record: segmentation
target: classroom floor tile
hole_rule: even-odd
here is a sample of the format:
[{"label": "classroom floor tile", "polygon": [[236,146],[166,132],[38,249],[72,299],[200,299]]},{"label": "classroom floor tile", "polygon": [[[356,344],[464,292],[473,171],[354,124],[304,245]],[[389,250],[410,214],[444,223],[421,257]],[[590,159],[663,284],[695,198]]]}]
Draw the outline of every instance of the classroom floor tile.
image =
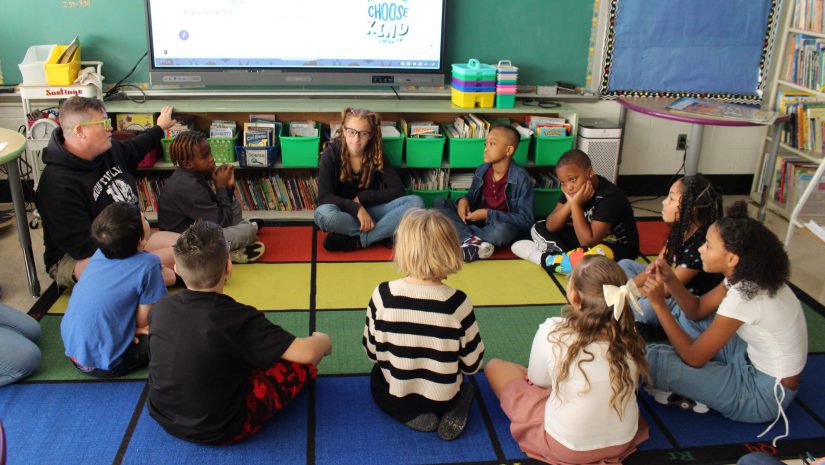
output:
[{"label": "classroom floor tile", "polygon": [[326,375],[331,374],[368,374],[372,368],[373,362],[368,358],[362,344],[362,339],[364,330],[366,309],[361,310],[333,311],[320,311],[316,313],[316,330],[329,334],[333,342],[333,353],[322,361],[318,368],[320,374]]}]

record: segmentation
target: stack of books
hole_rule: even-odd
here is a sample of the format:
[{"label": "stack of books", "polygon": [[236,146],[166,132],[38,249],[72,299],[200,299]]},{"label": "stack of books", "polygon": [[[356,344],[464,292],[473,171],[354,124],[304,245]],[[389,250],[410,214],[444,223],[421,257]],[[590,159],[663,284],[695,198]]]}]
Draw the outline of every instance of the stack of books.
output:
[{"label": "stack of books", "polygon": [[237,124],[235,121],[219,120],[213,120],[210,126],[209,137],[212,138],[234,138],[237,133]]},{"label": "stack of books", "polygon": [[289,123],[289,136],[296,137],[319,137],[319,132],[316,121],[309,120],[305,121],[293,121]]},{"label": "stack of books", "polygon": [[450,189],[455,190],[469,190],[471,186],[473,178],[473,173],[451,173],[449,181]]},{"label": "stack of books", "polygon": [[823,122],[825,122],[825,99],[813,95],[805,92],[795,91],[783,91],[778,93],[778,111],[790,116],[789,121],[784,125],[781,140],[785,144],[795,148],[817,152],[825,152],[825,137],[823,137]]},{"label": "stack of books", "polygon": [[[799,157],[780,154],[777,156],[775,168],[776,172],[773,194],[774,200],[784,205],[789,209],[794,208],[797,204],[807,186],[813,181],[813,177],[818,166],[817,164],[805,160]],[[818,184],[805,204],[801,213],[804,216],[825,216],[825,177],[818,180]]]},{"label": "stack of books", "polygon": [[404,175],[405,186],[414,190],[447,190],[449,187],[450,176],[449,175],[449,169],[435,169],[407,170]]},{"label": "stack of books", "polygon": [[[258,174],[246,175],[236,174],[235,195],[244,211],[288,211],[311,210],[316,208],[318,195],[317,182],[317,176],[311,173],[282,175],[283,174]],[[157,201],[165,180],[169,173],[143,176],[137,179],[139,203],[143,212],[157,212]]]},{"label": "stack of books", "polygon": [[560,189],[561,187],[560,181],[558,179],[554,174],[547,172],[538,172],[536,173],[531,173],[533,183],[535,188],[552,189]]},{"label": "stack of books", "polygon": [[416,121],[408,122],[402,118],[401,123],[402,132],[409,138],[438,138],[443,137],[440,131],[439,125],[431,121]]},{"label": "stack of books", "polygon": [[570,135],[572,132],[572,126],[565,118],[541,116],[528,116],[526,120],[527,127],[538,137],[542,138],[553,137],[564,137]]},{"label": "stack of books", "polygon": [[451,138],[486,138],[490,128],[491,124],[485,119],[472,114],[467,114],[469,115],[456,117],[453,123],[446,126],[445,129]]},{"label": "stack of books", "polygon": [[173,118],[178,122],[170,128],[165,130],[165,138],[170,139],[174,138],[181,133],[187,131],[194,130],[194,117],[187,115],[173,115]]},{"label": "stack of books", "polygon": [[133,130],[142,131],[150,128],[154,126],[154,115],[150,113],[145,114],[143,113],[121,113],[116,115],[116,124],[117,130]]}]

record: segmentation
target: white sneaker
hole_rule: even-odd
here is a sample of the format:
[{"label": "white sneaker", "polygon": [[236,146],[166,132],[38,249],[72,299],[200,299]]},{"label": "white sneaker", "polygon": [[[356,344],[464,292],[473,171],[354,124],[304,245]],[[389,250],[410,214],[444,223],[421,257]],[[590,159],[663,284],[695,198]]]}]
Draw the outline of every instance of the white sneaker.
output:
[{"label": "white sneaker", "polygon": [[542,253],[537,247],[535,241],[525,240],[520,240],[512,244],[511,251],[520,258],[531,262],[540,266],[540,261]]},{"label": "white sneaker", "polygon": [[656,389],[646,385],[642,388],[650,395],[652,396],[657,403],[664,405],[670,405],[678,407],[684,410],[690,410],[696,413],[703,414],[709,412],[709,406],[672,392]]},{"label": "white sneaker", "polygon": [[495,250],[495,246],[493,244],[486,242],[482,242],[479,244],[478,255],[479,259],[488,259],[493,254]]}]

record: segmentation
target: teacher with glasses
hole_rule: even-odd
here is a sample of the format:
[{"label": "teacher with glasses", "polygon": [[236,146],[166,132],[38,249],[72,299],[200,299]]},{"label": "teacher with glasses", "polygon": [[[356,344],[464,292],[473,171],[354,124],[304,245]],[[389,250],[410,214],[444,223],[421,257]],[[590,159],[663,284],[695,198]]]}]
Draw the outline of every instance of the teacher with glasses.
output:
[{"label": "teacher with glasses", "polygon": [[[172,106],[162,107],[155,126],[127,141],[112,140],[112,123],[101,100],[75,96],[64,101],[59,110],[60,127],[54,130],[42,157],[45,167],[40,178],[36,195],[36,206],[43,220],[45,249],[44,262],[49,274],[61,287],[72,288],[81,275],[96,248],[91,238],[91,225],[96,216],[107,206],[115,202],[138,204],[138,191],[133,173],[147,152],[159,146],[165,132],[177,122],[172,118]],[[165,284],[170,285],[175,282],[173,253],[171,248],[179,234],[167,232],[154,232],[147,240],[145,250],[160,257]]]}]

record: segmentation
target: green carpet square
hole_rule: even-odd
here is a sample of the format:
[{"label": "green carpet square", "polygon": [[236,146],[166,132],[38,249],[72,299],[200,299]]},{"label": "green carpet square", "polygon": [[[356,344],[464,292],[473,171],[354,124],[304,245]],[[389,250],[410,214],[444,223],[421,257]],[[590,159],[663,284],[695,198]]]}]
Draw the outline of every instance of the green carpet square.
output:
[{"label": "green carpet square", "polygon": [[539,325],[550,317],[559,316],[562,305],[548,305],[542,306],[508,307],[487,307],[474,309],[482,339],[485,345],[485,363],[494,358],[498,358],[525,365],[527,364],[533,339]]},{"label": "green carpet square", "polygon": [[322,361],[318,367],[320,374],[348,374],[369,373],[372,368],[373,363],[367,356],[362,344],[362,340],[365,322],[366,309],[362,310],[332,311],[321,311],[316,313],[316,324],[317,330],[326,333],[331,337],[333,345],[333,353]]}]

